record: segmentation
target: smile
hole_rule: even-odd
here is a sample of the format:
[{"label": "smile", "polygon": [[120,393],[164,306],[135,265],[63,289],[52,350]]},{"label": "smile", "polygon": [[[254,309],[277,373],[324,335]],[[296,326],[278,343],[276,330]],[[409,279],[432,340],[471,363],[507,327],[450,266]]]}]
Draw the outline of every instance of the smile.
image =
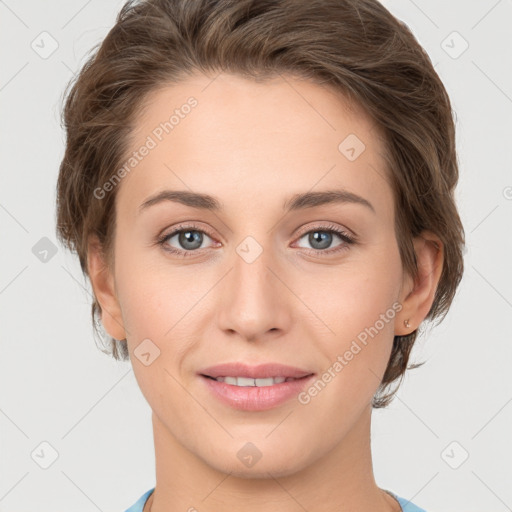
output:
[{"label": "smile", "polygon": [[227,376],[225,377],[209,377],[219,382],[223,382],[230,385],[242,387],[246,387],[255,386],[260,387],[273,386],[273,385],[291,381],[296,379],[292,377],[281,377],[283,376],[264,378],[257,378],[239,377]]}]

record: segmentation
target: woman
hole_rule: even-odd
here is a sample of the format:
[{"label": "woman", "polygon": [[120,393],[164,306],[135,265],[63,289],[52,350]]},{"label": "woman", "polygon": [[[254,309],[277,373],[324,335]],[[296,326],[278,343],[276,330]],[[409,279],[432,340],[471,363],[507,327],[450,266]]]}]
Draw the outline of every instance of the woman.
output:
[{"label": "woman", "polygon": [[173,510],[316,511],[419,511],[423,510],[392,491],[377,487],[373,474],[370,444],[371,410],[389,405],[406,371],[410,352],[423,321],[445,317],[462,276],[464,234],[453,196],[458,177],[453,118],[449,98],[426,53],[407,28],[376,1],[220,1],[150,0],[126,4],[100,47],[70,86],[64,110],[67,143],[58,181],[58,233],[61,241],[76,252],[94,290],[93,319],[110,335],[112,356],[130,360],[139,385],[152,410],[156,463],[156,486],[146,492],[128,511],[161,512]]}]

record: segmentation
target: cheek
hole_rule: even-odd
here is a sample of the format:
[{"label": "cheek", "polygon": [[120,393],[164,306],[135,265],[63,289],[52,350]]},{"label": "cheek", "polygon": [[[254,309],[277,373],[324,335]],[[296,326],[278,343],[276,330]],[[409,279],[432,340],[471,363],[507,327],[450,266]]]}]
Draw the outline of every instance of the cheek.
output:
[{"label": "cheek", "polygon": [[[368,406],[379,386],[388,363],[393,343],[395,319],[402,306],[392,298],[393,282],[389,281],[379,289],[369,288],[370,294],[357,286],[358,282],[346,280],[344,294],[329,302],[329,297],[324,297],[322,310],[319,314],[334,332],[319,337],[316,333],[316,349],[323,354],[325,363],[317,379],[301,398],[301,404],[310,404],[315,411],[315,421],[328,423],[341,430],[354,422],[364,408]],[[340,411],[340,416],[333,422],[333,410]],[[314,329],[308,333],[315,339]]]},{"label": "cheek", "polygon": [[116,240],[115,261],[116,287],[126,329],[134,336],[138,337],[161,338],[172,326],[175,322],[175,318],[183,314],[182,309],[183,302],[190,294],[194,281],[185,279],[184,273],[170,263],[166,265],[164,259],[158,256],[159,247],[144,247],[141,240],[127,236],[120,225],[118,232],[119,236]]},{"label": "cheek", "polygon": [[168,334],[175,333],[175,326],[193,306],[200,294],[200,290],[194,290],[190,285],[190,281],[171,276],[161,276],[146,267],[134,267],[135,271],[129,276],[120,289],[120,299],[124,322],[129,333],[139,338],[146,337],[161,340],[165,339]]},{"label": "cheek", "polygon": [[389,331],[391,322],[387,321],[383,326],[379,320],[384,314],[387,320],[394,317],[400,306],[397,302],[401,279],[401,266],[398,253],[390,246],[387,250],[383,250],[354,259],[349,265],[339,267],[339,271],[331,272],[321,287],[313,287],[314,281],[308,283],[310,300],[314,302],[319,313],[330,322],[334,331],[344,338],[357,336],[361,332],[377,323],[379,331]]},{"label": "cheek", "polygon": [[330,285],[323,289],[324,294],[316,293],[314,301],[317,314],[332,331],[323,338],[320,344],[331,365],[338,361],[341,365],[336,365],[339,371],[334,373],[341,376],[338,381],[363,392],[369,391],[378,384],[387,364],[393,343],[396,318],[402,308],[401,304],[397,301],[402,273],[398,250],[391,246],[363,259],[359,259],[350,268],[346,268],[331,277]]}]

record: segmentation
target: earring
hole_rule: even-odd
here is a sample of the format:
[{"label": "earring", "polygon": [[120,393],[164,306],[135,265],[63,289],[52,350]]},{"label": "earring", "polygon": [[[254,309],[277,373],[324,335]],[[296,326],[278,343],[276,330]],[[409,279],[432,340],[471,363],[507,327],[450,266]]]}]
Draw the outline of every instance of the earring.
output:
[{"label": "earring", "polygon": [[406,328],[409,328],[410,326],[409,319],[405,319],[407,320],[404,320],[404,324]]}]

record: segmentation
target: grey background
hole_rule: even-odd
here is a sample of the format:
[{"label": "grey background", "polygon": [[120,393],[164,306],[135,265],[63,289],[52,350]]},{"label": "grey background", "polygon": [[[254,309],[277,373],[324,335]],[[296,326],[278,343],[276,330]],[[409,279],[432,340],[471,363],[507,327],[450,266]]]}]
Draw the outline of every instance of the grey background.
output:
[{"label": "grey background", "polygon": [[[97,349],[90,323],[90,287],[82,278],[76,257],[64,251],[55,241],[55,183],[65,144],[59,118],[61,94],[72,75],[83,63],[87,52],[107,34],[123,1],[39,1],[0,0],[0,38],[1,58],[0,91],[1,165],[0,212],[1,234],[0,313],[2,344],[0,363],[0,511],[16,512],[34,510],[123,511],[155,484],[151,411],[138,388],[130,364],[115,362]],[[447,320],[418,340],[412,359],[428,363],[408,374],[394,402],[387,410],[374,412],[372,442],[376,482],[432,512],[512,511],[512,444],[510,436],[512,419],[511,345],[512,295],[512,249],[511,232],[512,206],[511,139],[512,131],[511,0],[462,1],[388,0],[383,3],[410,28],[428,52],[448,90],[457,116],[457,137],[461,176],[457,199],[467,236],[466,273]]]}]

